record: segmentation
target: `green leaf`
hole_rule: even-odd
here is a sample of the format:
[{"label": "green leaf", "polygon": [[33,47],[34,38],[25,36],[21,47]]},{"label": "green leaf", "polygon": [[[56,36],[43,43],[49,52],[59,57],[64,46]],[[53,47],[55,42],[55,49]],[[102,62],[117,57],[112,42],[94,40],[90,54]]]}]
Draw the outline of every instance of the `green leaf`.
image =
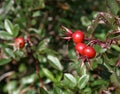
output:
[{"label": "green leaf", "polygon": [[[9,81],[9,83],[7,83],[5,87],[5,91],[8,91],[9,90],[13,92],[16,88],[17,86],[17,81],[13,80],[14,81]],[[13,93],[12,92],[12,94],[13,94]]]},{"label": "green leaf", "polygon": [[0,61],[0,65],[4,65],[12,61],[10,60],[12,59],[1,59]]},{"label": "green leaf", "polygon": [[24,57],[25,57],[25,54],[23,50],[22,49],[14,51],[15,57],[14,59],[17,61],[18,61]]},{"label": "green leaf", "polygon": [[119,9],[118,2],[117,4],[116,0],[106,0],[107,5],[110,11],[115,15],[118,13]]},{"label": "green leaf", "polygon": [[68,20],[64,18],[60,18],[59,21],[60,22],[67,25],[70,25],[71,22]]},{"label": "green leaf", "polygon": [[13,35],[12,29],[13,31],[13,26],[11,22],[7,19],[5,19],[4,24],[5,28],[9,34]]},{"label": "green leaf", "polygon": [[44,0],[39,0],[39,4],[40,8],[44,8],[45,6]]},{"label": "green leaf", "polygon": [[56,79],[58,82],[61,81],[63,74],[63,73],[59,71],[56,76]]},{"label": "green leaf", "polygon": [[91,23],[89,19],[87,18],[89,17],[83,16],[82,15],[81,19],[80,19],[84,27],[85,25],[86,27],[90,25]]},{"label": "green leaf", "polygon": [[40,88],[40,94],[49,94],[47,91],[42,88]]},{"label": "green leaf", "polygon": [[36,74],[32,74],[28,76],[27,76],[23,78],[22,78],[20,83],[23,85],[30,84],[34,82],[36,80],[37,76]]},{"label": "green leaf", "polygon": [[[105,61],[103,69],[105,66],[107,68],[109,72],[113,73],[114,72],[111,66],[109,66],[111,65],[105,62],[111,62],[111,59],[110,61],[106,55],[104,55],[104,61]],[[105,70],[106,72],[106,69]],[[104,72],[104,74],[105,74],[105,73]],[[107,74],[108,74],[108,73],[107,72]],[[107,75],[107,77],[108,77],[108,76]]]},{"label": "green leaf", "polygon": [[5,48],[5,53],[9,56],[15,59],[15,55],[13,51],[14,50],[12,50],[9,48]]},{"label": "green leaf", "polygon": [[43,28],[36,29],[34,28],[29,28],[28,30],[41,36],[41,37],[45,37],[45,29]]},{"label": "green leaf", "polygon": [[37,55],[38,61],[41,63],[45,63],[47,60],[47,58],[42,55]]},{"label": "green leaf", "polygon": [[58,58],[54,56],[50,55],[47,56],[48,60],[52,61],[49,63],[55,68],[61,71],[63,70],[63,67],[60,62]]},{"label": "green leaf", "polygon": [[84,65],[80,67],[80,74],[82,75],[86,74],[87,70],[86,71],[86,66]]},{"label": "green leaf", "polygon": [[115,75],[117,74],[113,73],[110,78],[111,82],[117,87],[120,87],[120,79]]},{"label": "green leaf", "polygon": [[54,94],[64,94],[62,90],[59,88],[55,86],[54,89]]},{"label": "green leaf", "polygon": [[19,33],[19,29],[20,29],[18,24],[15,24],[12,32],[13,32],[13,37],[17,37]]},{"label": "green leaf", "polygon": [[18,70],[20,71],[18,72],[22,72],[21,73],[26,71],[27,69],[27,65],[26,67],[25,63],[21,63],[19,66]]},{"label": "green leaf", "polygon": [[5,44],[2,44],[1,42],[0,47],[0,48],[4,48],[9,47]]},{"label": "green leaf", "polygon": [[120,52],[120,47],[117,45],[111,45],[112,48],[119,52]]},{"label": "green leaf", "polygon": [[69,50],[68,57],[69,55],[69,59],[70,57],[72,61],[75,61],[77,58],[76,53],[74,49],[70,49],[72,50]]},{"label": "green leaf", "polygon": [[74,87],[77,83],[77,82],[74,76],[68,73],[65,73],[64,75],[65,79],[66,79],[71,83],[69,84],[73,84]]},{"label": "green leaf", "polygon": [[0,31],[0,38],[3,39],[8,40],[12,39],[12,37],[8,32],[4,31]]},{"label": "green leaf", "polygon": [[88,87],[87,86],[84,90],[84,94],[92,94],[92,88]]},{"label": "green leaf", "polygon": [[53,76],[52,72],[45,68],[42,68],[43,73],[52,81],[55,82],[56,81],[54,75]]},{"label": "green leaf", "polygon": [[46,49],[47,51],[48,42],[49,44],[50,39],[46,38],[47,39],[42,40],[39,44],[37,48],[40,53],[45,51]]},{"label": "green leaf", "polygon": [[36,94],[36,91],[31,89],[32,90],[27,91],[26,94]]},{"label": "green leaf", "polygon": [[29,28],[29,31],[32,31],[38,34],[40,34],[42,31],[42,29],[41,29]]},{"label": "green leaf", "polygon": [[89,80],[89,75],[86,74],[84,75],[83,76],[79,78],[78,83],[78,87],[79,89],[83,89],[86,85]]},{"label": "green leaf", "polygon": [[106,81],[102,79],[97,79],[99,80],[96,80],[92,83],[91,84],[92,86],[96,86],[105,85],[107,82]]},{"label": "green leaf", "polygon": [[68,73],[66,73],[65,72],[63,81],[61,81],[61,86],[66,88],[70,88],[73,89],[77,84],[77,82],[74,76]]},{"label": "green leaf", "polygon": [[16,50],[15,52],[15,56],[16,55],[20,57],[25,57],[25,54],[23,50]]}]

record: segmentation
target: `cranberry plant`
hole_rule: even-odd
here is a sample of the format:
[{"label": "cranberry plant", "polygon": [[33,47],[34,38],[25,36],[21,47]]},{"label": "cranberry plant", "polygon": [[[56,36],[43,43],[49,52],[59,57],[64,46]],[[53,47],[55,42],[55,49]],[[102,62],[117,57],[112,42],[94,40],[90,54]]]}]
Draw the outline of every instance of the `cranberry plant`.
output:
[{"label": "cranberry plant", "polygon": [[1,16],[0,17],[0,94],[119,94],[120,92],[120,46],[119,48],[120,42],[120,0],[106,0],[102,1],[98,0],[92,1],[94,0],[5,0],[0,2],[0,12]]}]

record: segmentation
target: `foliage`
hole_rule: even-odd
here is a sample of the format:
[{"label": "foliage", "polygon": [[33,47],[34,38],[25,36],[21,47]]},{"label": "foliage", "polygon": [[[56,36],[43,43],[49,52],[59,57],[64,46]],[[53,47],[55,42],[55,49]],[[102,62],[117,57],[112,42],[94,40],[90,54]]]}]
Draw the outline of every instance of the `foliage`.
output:
[{"label": "foliage", "polygon": [[[4,0],[0,2],[0,15],[1,13],[0,20],[0,89],[0,94],[104,94],[119,94],[120,92],[120,53],[119,55],[120,49],[120,13],[120,1],[118,0],[71,0]],[[86,39],[86,44],[91,43],[96,51],[96,57],[90,60],[91,68],[89,66],[86,62],[81,66],[82,59],[77,60],[77,56],[75,52],[75,44],[71,41],[67,41],[62,39],[65,33],[61,27],[62,25],[69,28],[73,31],[80,29],[80,30],[84,31]],[[25,45],[23,48],[19,48],[17,44],[16,46],[15,40],[17,37],[21,37],[25,39]]]}]

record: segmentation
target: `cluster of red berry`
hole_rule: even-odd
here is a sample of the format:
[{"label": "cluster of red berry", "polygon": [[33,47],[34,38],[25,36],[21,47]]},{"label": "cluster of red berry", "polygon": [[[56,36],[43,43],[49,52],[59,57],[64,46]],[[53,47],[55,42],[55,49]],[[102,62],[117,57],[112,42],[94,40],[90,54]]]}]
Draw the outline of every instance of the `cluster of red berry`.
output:
[{"label": "cluster of red berry", "polygon": [[73,32],[69,29],[63,26],[62,27],[66,32],[67,30],[66,36],[67,34],[67,37],[63,37],[63,39],[68,39],[68,40],[72,39],[75,45],[75,49],[76,51],[79,55],[80,56],[87,59],[91,59],[95,57],[96,53],[95,49],[92,47],[84,43],[84,41],[85,37],[84,32],[80,31],[82,30],[77,30],[74,32]]},{"label": "cluster of red berry", "polygon": [[96,53],[96,52],[93,47],[89,46],[84,43],[83,44],[84,38],[84,33],[82,31],[78,30],[76,30],[72,35],[73,42],[76,44],[75,47],[76,50],[80,55],[85,56],[90,59],[95,57]]}]

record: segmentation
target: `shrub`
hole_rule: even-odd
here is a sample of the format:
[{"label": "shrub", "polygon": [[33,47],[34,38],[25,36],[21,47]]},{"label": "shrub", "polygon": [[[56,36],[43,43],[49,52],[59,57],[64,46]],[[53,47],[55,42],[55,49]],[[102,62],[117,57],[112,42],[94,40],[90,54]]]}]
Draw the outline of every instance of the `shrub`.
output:
[{"label": "shrub", "polygon": [[[95,0],[94,2],[91,0],[29,0],[5,0],[0,2],[0,7],[1,5],[0,14],[1,14],[0,19],[0,89],[0,94],[64,94],[106,94],[111,93],[119,94],[120,92],[120,56],[119,52],[120,52],[119,42],[120,36],[119,37],[120,29],[120,10],[119,8],[120,4],[120,0]],[[82,49],[84,50],[82,55],[75,46],[79,43],[70,40],[75,37],[72,36],[76,30],[80,30],[83,32],[84,36],[80,42],[85,43],[86,47]],[[88,53],[88,48],[92,49],[92,57],[90,52]],[[67,39],[69,40],[62,40]]]}]

